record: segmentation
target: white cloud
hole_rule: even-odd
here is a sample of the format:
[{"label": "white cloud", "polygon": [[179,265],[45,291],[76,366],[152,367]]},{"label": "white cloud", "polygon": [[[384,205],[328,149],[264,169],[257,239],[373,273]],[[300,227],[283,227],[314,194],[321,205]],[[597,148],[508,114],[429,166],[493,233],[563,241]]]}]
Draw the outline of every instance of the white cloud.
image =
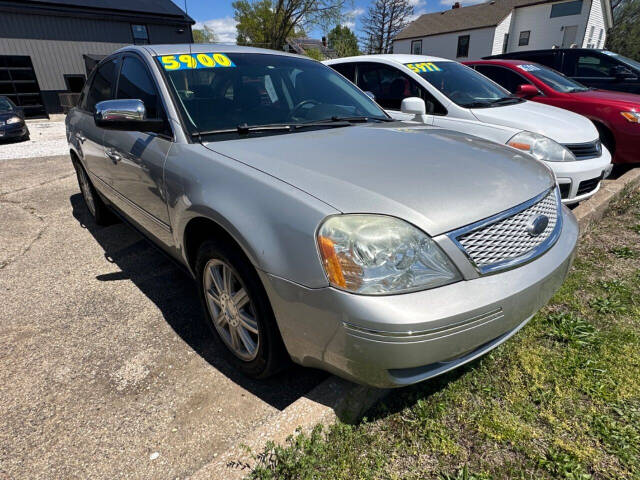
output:
[{"label": "white cloud", "polygon": [[426,13],[426,7],[427,1],[425,0],[409,0],[409,4],[413,6],[414,8],[414,14],[408,18],[411,22],[415,20],[423,14]]},{"label": "white cloud", "polygon": [[193,28],[196,29],[200,28],[204,25],[212,29],[215,34],[217,41],[223,43],[236,43],[236,27],[238,22],[232,17],[223,17],[225,18],[213,19],[196,23]]},{"label": "white cloud", "polygon": [[354,18],[362,15],[366,11],[362,8],[356,8],[354,9],[349,11],[345,13],[345,16],[352,18]]},{"label": "white cloud", "polygon": [[362,8],[355,8],[344,13],[344,20],[341,25],[348,28],[353,31],[355,31],[356,23],[357,18],[363,15],[366,11]]}]

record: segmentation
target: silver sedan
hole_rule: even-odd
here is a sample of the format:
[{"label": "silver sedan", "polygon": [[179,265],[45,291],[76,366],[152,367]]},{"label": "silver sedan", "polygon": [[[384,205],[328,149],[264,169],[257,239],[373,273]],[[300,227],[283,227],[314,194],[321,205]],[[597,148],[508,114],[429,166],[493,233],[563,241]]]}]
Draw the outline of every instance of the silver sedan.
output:
[{"label": "silver sedan", "polygon": [[551,171],[525,154],[466,134],[393,121],[363,92],[328,67],[309,59],[268,50],[216,45],[149,45],[123,48],[101,62],[86,83],[79,105],[68,113],[67,129],[71,155],[86,204],[98,223],[107,223],[116,212],[188,269],[196,280],[206,319],[221,347],[243,373],[260,379],[279,371],[290,359],[303,365],[322,368],[355,381],[383,387],[408,385],[442,373],[482,355],[515,334],[562,284],[571,262],[579,231],[573,215],[562,207]]}]

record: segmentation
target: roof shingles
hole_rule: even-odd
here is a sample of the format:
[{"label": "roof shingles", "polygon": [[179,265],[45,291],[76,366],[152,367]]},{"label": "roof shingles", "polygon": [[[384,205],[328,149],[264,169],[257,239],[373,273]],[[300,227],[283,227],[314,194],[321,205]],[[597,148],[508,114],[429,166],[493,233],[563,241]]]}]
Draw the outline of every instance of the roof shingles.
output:
[{"label": "roof shingles", "polygon": [[473,29],[496,26],[515,8],[542,3],[547,3],[553,0],[497,0],[484,3],[432,13],[422,15],[396,36],[397,40],[428,36]]}]

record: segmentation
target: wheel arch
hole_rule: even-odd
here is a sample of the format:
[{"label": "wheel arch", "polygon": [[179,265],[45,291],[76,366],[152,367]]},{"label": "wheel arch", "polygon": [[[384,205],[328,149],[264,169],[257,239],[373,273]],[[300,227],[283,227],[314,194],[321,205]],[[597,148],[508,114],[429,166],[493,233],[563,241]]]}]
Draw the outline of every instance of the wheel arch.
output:
[{"label": "wheel arch", "polygon": [[182,246],[186,263],[191,272],[195,275],[195,264],[199,247],[206,240],[214,238],[223,240],[226,243],[230,244],[245,256],[255,270],[257,267],[255,259],[247,250],[236,237],[238,234],[234,235],[218,221],[214,220],[208,216],[202,215],[195,215],[186,223],[181,236],[182,240]]},{"label": "wheel arch", "polygon": [[591,120],[594,124],[599,134],[600,138],[602,142],[609,151],[612,156],[614,155],[616,147],[616,139],[612,129],[606,124],[599,119],[595,119],[591,118]]}]

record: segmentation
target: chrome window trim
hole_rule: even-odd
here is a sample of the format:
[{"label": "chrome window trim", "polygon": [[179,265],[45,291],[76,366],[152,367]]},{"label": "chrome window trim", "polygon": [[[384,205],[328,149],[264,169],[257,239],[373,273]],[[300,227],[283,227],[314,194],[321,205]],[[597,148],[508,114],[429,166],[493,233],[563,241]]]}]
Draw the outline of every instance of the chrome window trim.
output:
[{"label": "chrome window trim", "polygon": [[[563,221],[562,214],[562,205],[560,195],[559,188],[556,186],[525,202],[495,215],[480,221],[450,232],[446,234],[449,238],[465,255],[468,260],[480,275],[488,275],[515,268],[522,265],[530,262],[544,253],[553,246],[561,234]],[[478,266],[458,240],[458,238],[473,231],[481,229],[517,214],[533,206],[550,194],[553,189],[556,198],[557,212],[557,218],[555,226],[549,237],[532,250],[520,256],[507,259],[484,266]]]}]

